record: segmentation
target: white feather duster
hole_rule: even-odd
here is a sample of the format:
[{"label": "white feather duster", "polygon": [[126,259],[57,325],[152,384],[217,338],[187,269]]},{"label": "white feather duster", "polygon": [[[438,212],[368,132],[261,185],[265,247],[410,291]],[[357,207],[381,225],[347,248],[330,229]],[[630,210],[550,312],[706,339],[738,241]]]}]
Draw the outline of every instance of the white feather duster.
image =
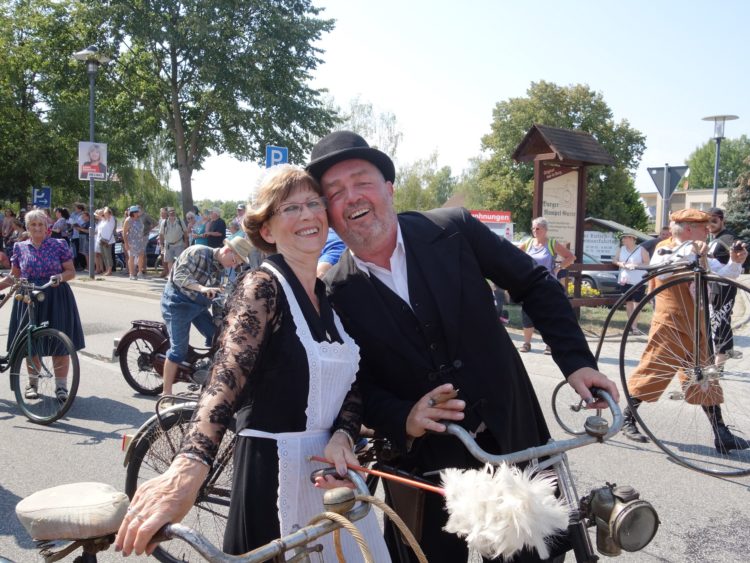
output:
[{"label": "white feather duster", "polygon": [[555,497],[556,478],[552,472],[534,474],[531,468],[523,470],[504,464],[497,468],[488,464],[483,470],[470,470],[448,469],[441,473],[449,519],[444,529],[465,538],[469,546],[488,558],[510,558],[526,546],[535,548],[541,558],[547,558],[549,554],[546,538],[568,528],[569,509],[564,501]]}]

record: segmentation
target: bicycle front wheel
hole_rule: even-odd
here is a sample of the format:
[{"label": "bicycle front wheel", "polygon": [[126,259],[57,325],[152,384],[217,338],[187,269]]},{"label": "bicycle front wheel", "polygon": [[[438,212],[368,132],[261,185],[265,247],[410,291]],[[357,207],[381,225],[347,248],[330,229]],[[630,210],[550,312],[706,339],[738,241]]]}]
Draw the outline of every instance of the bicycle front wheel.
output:
[{"label": "bicycle front wheel", "polygon": [[[11,367],[11,382],[19,408],[31,422],[47,425],[52,423],[65,415],[72,405],[78,390],[80,371],[77,353],[72,342],[64,333],[52,328],[42,328],[35,331],[21,339],[14,351]],[[60,388],[64,388],[67,392],[62,392]]]},{"label": "bicycle front wheel", "polygon": [[[190,422],[195,409],[194,405],[176,407],[165,412],[161,419],[161,425],[157,418],[135,446],[127,469],[125,493],[132,499],[139,485],[145,481],[163,473],[170,465],[189,429]],[[218,546],[222,545],[228,515],[233,473],[233,454],[235,439],[234,422],[225,434],[214,464],[201,489],[194,505],[182,522],[197,531],[213,544]],[[183,541],[162,542],[152,555],[160,561],[168,563],[187,561],[203,562],[201,556]]]},{"label": "bicycle front wheel", "polygon": [[[638,303],[626,326],[620,350],[620,368],[622,384],[630,407],[642,429],[658,447],[680,464],[705,473],[724,476],[741,476],[750,474],[750,354],[746,349],[750,347],[750,289],[740,283],[713,275],[696,276],[681,276],[658,287]],[[654,298],[657,303],[648,337],[631,335],[630,330],[636,318]]]}]

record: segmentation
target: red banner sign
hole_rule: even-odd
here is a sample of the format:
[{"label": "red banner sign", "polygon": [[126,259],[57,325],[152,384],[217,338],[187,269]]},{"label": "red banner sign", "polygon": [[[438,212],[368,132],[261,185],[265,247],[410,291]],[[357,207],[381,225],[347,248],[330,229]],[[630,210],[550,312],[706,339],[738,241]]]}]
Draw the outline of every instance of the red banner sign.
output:
[{"label": "red banner sign", "polygon": [[511,212],[509,211],[476,210],[470,210],[471,215],[480,221],[487,223],[511,223]]}]

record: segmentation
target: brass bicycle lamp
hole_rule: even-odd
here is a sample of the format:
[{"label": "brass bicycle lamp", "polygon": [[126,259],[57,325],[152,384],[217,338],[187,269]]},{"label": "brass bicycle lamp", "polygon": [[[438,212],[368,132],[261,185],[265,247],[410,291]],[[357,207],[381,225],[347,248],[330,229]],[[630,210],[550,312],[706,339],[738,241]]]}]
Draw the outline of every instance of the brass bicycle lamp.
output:
[{"label": "brass bicycle lamp", "polygon": [[639,551],[649,544],[657,532],[660,523],[657,512],[649,502],[641,499],[639,494],[632,486],[619,486],[609,483],[605,486],[594,490],[581,501],[581,507],[585,514],[595,523],[597,531],[597,550],[602,554],[608,556],[619,556],[622,550],[629,552]]}]

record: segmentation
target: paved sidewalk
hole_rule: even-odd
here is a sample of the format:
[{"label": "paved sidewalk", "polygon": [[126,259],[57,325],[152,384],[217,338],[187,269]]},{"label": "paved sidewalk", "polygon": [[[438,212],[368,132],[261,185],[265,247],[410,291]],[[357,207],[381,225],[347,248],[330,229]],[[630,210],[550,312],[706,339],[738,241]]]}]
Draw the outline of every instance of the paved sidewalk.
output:
[{"label": "paved sidewalk", "polygon": [[119,271],[109,276],[96,275],[94,279],[89,278],[88,272],[77,272],[77,277],[69,282],[72,287],[77,287],[126,295],[133,295],[160,300],[166,281],[157,274],[147,276],[146,279],[130,280],[127,272],[119,272]]}]

